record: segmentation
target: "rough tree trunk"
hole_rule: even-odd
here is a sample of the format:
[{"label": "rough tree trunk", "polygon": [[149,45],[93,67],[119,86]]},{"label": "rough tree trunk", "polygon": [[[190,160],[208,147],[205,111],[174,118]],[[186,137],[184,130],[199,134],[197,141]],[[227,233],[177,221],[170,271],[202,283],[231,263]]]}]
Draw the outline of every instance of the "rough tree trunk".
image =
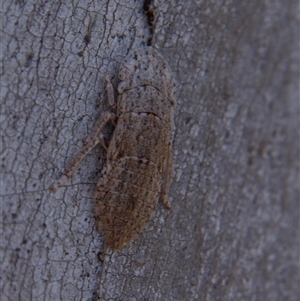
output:
[{"label": "rough tree trunk", "polygon": [[[82,146],[82,140],[88,138],[101,114],[109,109],[105,87],[104,71],[108,71],[115,87],[118,83],[117,74],[120,63],[130,49],[142,47],[151,40],[151,29],[143,8],[143,1],[65,1],[4,1],[2,8],[1,52],[2,58],[1,103],[1,211],[1,300],[254,300],[298,300],[299,188],[299,167],[297,126],[299,113],[298,66],[298,1],[273,0],[233,1],[155,1],[154,6],[154,25],[153,46],[161,52],[169,63],[177,80],[177,106],[175,114],[174,147],[174,177],[169,198],[172,208],[170,213],[159,203],[153,219],[132,243],[115,253],[104,249],[103,237],[96,227],[91,199],[105,159],[105,151],[99,146],[88,156],[74,177],[54,194],[48,188],[59,178],[69,160]],[[108,138],[114,128],[109,125],[104,133]]]}]

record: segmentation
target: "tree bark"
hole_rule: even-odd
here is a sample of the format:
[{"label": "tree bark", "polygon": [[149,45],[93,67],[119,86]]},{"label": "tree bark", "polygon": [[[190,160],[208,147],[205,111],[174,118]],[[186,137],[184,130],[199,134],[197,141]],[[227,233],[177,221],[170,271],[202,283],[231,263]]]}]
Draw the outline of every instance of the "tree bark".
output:
[{"label": "tree bark", "polygon": [[[143,1],[25,1],[4,1],[2,7],[1,52],[2,56],[1,97],[2,160],[1,173],[1,300],[258,300],[299,300],[299,137],[298,132],[299,102],[299,43],[298,0],[213,1],[156,1],[146,13]],[[54,194],[48,189],[59,177],[72,157],[83,145],[83,139],[89,138],[97,121],[103,113],[109,110],[104,75],[107,70],[116,89],[118,83],[117,74],[121,61],[131,49],[142,47],[150,43],[159,50],[170,65],[177,81],[177,102],[174,132],[174,176],[169,197],[172,209],[169,213],[160,203],[152,220],[133,242],[115,253],[106,249],[94,218],[92,200],[96,184],[105,161],[105,151],[100,145],[89,155],[69,182]],[[109,125],[103,133],[109,138],[114,128]]]}]

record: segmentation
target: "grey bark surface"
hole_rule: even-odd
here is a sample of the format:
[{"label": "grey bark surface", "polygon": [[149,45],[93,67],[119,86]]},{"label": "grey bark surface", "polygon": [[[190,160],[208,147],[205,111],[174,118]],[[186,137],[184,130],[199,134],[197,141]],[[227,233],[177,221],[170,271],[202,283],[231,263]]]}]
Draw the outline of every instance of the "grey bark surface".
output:
[{"label": "grey bark surface", "polygon": [[[3,1],[1,17],[1,139],[1,300],[273,300],[299,300],[299,139],[298,131],[299,102],[299,38],[298,1],[270,0],[239,1],[158,1],[154,2],[155,24],[153,46],[160,51],[170,65],[177,81],[177,107],[175,111],[174,148],[174,175],[169,198],[172,208],[170,213],[159,203],[153,219],[131,244],[114,253],[106,249],[95,222],[92,200],[96,184],[105,161],[105,151],[99,145],[86,159],[71,180],[54,194],[48,189],[61,175],[70,159],[83,145],[82,140],[90,137],[94,126],[104,112],[109,110],[104,75],[107,69],[116,89],[118,66],[130,49],[144,47],[149,39],[149,25],[143,11],[143,1],[27,1]],[[109,125],[104,133],[108,139],[114,128]]]}]

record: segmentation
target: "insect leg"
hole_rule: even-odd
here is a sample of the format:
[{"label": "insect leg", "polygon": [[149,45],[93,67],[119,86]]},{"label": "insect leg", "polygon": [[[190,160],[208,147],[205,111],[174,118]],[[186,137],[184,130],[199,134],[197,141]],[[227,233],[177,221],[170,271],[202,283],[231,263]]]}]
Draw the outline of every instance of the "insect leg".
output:
[{"label": "insect leg", "polygon": [[90,151],[99,143],[107,150],[107,147],[102,134],[101,132],[103,128],[109,120],[111,120],[116,121],[116,117],[115,114],[107,112],[102,117],[96,126],[91,140],[86,140],[85,143],[84,147],[75,155],[71,161],[71,163],[67,169],[64,174],[58,181],[58,182],[51,187],[51,191],[55,192],[57,188],[61,186],[72,176],[75,171],[77,167]]},{"label": "insect leg", "polygon": [[114,95],[113,87],[109,76],[107,72],[105,74],[106,85],[106,89],[108,96],[108,101],[111,107],[115,109],[117,108],[117,106],[115,102]]}]

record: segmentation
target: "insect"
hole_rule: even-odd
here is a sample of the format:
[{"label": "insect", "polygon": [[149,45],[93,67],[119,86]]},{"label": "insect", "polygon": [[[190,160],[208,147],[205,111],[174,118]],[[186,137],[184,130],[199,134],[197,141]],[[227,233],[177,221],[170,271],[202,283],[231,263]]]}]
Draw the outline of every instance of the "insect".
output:
[{"label": "insect", "polygon": [[[102,171],[95,193],[95,216],[100,228],[104,232],[105,242],[110,249],[117,250],[131,241],[144,227],[152,217],[157,203],[160,196],[167,209],[171,208],[166,199],[171,181],[173,168],[172,161],[172,146],[170,138],[173,125],[173,110],[176,104],[174,95],[175,91],[175,83],[170,68],[161,55],[153,47],[146,47],[130,52],[121,64],[119,72],[118,99],[115,104],[113,88],[107,73],[106,78],[108,99],[111,106],[117,113],[106,112],[102,117],[96,127],[91,139],[87,142],[81,151],[73,158],[72,163],[58,182],[50,189],[54,191],[72,176],[76,168],[88,153],[99,143],[107,150],[106,164]],[[101,132],[106,123],[111,120],[116,125],[108,146]]]}]

